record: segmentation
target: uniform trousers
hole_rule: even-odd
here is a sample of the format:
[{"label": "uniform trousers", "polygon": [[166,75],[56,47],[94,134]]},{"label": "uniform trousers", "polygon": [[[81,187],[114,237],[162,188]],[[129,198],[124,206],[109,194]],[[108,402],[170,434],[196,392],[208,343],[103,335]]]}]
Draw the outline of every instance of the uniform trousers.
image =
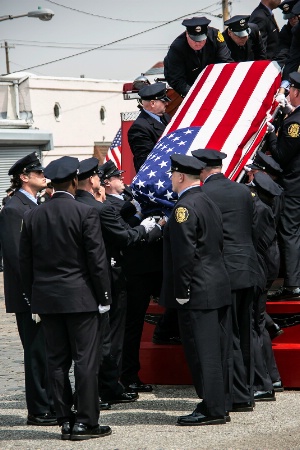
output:
[{"label": "uniform trousers", "polygon": [[51,314],[40,314],[43,328],[45,334],[49,372],[51,379],[51,386],[57,418],[59,424],[69,420],[72,416],[71,410],[73,403],[73,398],[71,385],[69,377],[69,372],[73,359],[74,365],[75,388],[77,395],[77,406],[76,421],[89,426],[97,426],[99,417],[98,378],[100,358],[100,334],[99,329],[101,321],[101,315],[97,312],[83,312],[79,313]]},{"label": "uniform trousers", "polygon": [[224,416],[226,411],[225,398],[225,385],[227,382],[225,373],[227,369],[223,368],[224,359],[222,355],[221,343],[223,334],[222,327],[228,328],[225,324],[230,307],[226,306],[218,309],[210,310],[182,309],[178,309],[178,318],[181,338],[187,362],[190,370],[197,395],[204,400],[198,405],[197,410],[202,413],[209,416]]},{"label": "uniform trousers", "polygon": [[42,415],[46,413],[53,412],[54,408],[50,385],[50,380],[48,374],[47,366],[46,347],[44,335],[41,325],[32,320],[31,312],[25,312],[21,313],[16,313],[16,318],[19,335],[23,346],[24,355],[25,388],[26,402],[29,415]]},{"label": "uniform trousers", "polygon": [[125,386],[139,381],[138,373],[140,369],[139,352],[141,339],[144,323],[145,314],[149,305],[151,295],[157,296],[161,290],[162,274],[160,271],[151,273],[127,275],[127,309],[125,331],[122,362],[122,370],[121,381]]},{"label": "uniform trousers", "polygon": [[278,233],[280,248],[283,256],[285,273],[284,278],[284,286],[300,286],[300,197],[291,197],[285,196],[284,207],[283,211],[281,215]]},{"label": "uniform trousers", "polygon": [[253,390],[254,372],[254,357],[253,350],[252,327],[252,314],[254,294],[254,287],[235,290],[231,292],[232,302],[232,318],[233,340],[233,403],[240,403],[253,402],[254,398]]}]

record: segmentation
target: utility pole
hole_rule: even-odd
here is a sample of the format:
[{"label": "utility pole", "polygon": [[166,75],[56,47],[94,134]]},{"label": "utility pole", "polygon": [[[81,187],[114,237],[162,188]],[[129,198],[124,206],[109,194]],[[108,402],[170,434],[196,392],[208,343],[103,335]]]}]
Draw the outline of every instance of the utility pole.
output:
[{"label": "utility pole", "polygon": [[7,41],[5,41],[3,46],[3,44],[1,44],[1,48],[5,48],[6,60],[6,69],[8,75],[10,73],[9,56],[9,49],[12,48],[16,48],[12,45],[13,46],[9,46]]},{"label": "utility pole", "polygon": [[224,22],[229,19],[229,15],[228,0],[222,0],[222,8],[223,22]]}]

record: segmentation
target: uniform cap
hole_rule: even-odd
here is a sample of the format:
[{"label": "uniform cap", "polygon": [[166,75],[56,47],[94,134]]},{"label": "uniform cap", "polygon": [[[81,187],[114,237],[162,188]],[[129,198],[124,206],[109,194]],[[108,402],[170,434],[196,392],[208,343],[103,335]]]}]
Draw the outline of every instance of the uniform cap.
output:
[{"label": "uniform cap", "polygon": [[144,100],[159,100],[167,102],[169,102],[172,100],[166,95],[167,89],[166,84],[161,82],[158,82],[153,84],[147,85],[140,89],[138,93],[141,99]]},{"label": "uniform cap", "polygon": [[36,152],[32,152],[32,153],[26,156],[14,163],[14,164],[9,170],[8,175],[17,175],[22,173],[26,174],[32,171],[43,171],[44,169],[41,164],[40,161]]},{"label": "uniform cap", "polygon": [[174,171],[187,174],[195,175],[199,175],[201,170],[206,166],[206,164],[199,160],[190,156],[179,154],[172,154],[174,155],[170,156],[171,162],[170,172],[174,172]]},{"label": "uniform cap", "polygon": [[300,73],[298,72],[293,72],[289,74],[289,77],[291,82],[290,87],[295,87],[296,89],[300,89]]},{"label": "uniform cap", "polygon": [[255,156],[251,164],[247,164],[247,167],[252,169],[265,171],[266,172],[272,175],[279,175],[282,171],[281,167],[280,166],[272,157],[260,151],[255,155]]},{"label": "uniform cap", "polygon": [[44,173],[45,177],[51,180],[51,182],[59,184],[72,179],[76,177],[78,173],[79,164],[79,160],[77,158],[65,156],[50,162],[46,168],[44,169]]},{"label": "uniform cap", "polygon": [[259,172],[254,175],[254,179],[253,181],[255,185],[257,188],[274,197],[276,196],[280,196],[282,194],[283,190],[277,183],[273,181],[271,177],[267,174],[262,172]]},{"label": "uniform cap", "polygon": [[81,161],[79,166],[78,181],[86,179],[95,174],[99,175],[99,171],[98,164],[99,166],[99,161],[96,157],[92,157]]},{"label": "uniform cap", "polygon": [[278,6],[282,11],[284,20],[287,20],[295,16],[296,14],[292,12],[293,8],[296,4],[299,1],[297,0],[285,0]]},{"label": "uniform cap", "polygon": [[222,160],[226,158],[227,154],[224,153],[216,150],[208,149],[200,149],[192,151],[193,158],[194,157],[206,163],[206,165],[210,167],[217,166],[221,166],[222,164]]},{"label": "uniform cap", "polygon": [[236,15],[229,19],[224,22],[224,25],[228,26],[229,29],[235,34],[240,37],[244,37],[249,35],[251,33],[251,29],[248,27],[248,23],[250,16],[248,15]]},{"label": "uniform cap", "polygon": [[294,7],[293,6],[292,13],[295,15],[299,15],[300,13],[300,3],[298,0],[297,2]]},{"label": "uniform cap", "polygon": [[205,17],[194,17],[192,18],[183,20],[182,25],[186,26],[187,32],[188,34],[191,39],[198,42],[205,40],[207,37],[207,31],[208,25],[211,21]]},{"label": "uniform cap", "polygon": [[113,161],[109,160],[101,166],[99,168],[99,176],[102,182],[103,181],[113,176],[118,176],[125,172],[123,171],[125,170],[119,170]]}]

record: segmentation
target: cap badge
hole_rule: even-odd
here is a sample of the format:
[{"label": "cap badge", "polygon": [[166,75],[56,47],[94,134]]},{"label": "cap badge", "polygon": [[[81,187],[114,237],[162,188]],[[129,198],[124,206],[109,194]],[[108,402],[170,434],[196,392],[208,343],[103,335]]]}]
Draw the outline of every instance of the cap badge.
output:
[{"label": "cap badge", "polygon": [[189,213],[187,209],[183,207],[177,207],[175,211],[175,218],[178,223],[182,223],[186,221],[187,221],[188,217],[189,217]]},{"label": "cap badge", "polygon": [[199,33],[201,32],[201,26],[196,26],[195,29],[196,32]]},{"label": "cap badge", "polygon": [[245,26],[245,19],[241,19],[240,22],[240,26]]},{"label": "cap badge", "polygon": [[286,4],[284,6],[283,4],[283,9],[285,12],[289,11],[289,6],[290,5]]},{"label": "cap badge", "polygon": [[299,124],[295,123],[293,124],[291,124],[288,129],[288,135],[293,138],[298,138],[299,136],[299,132],[300,128]]}]

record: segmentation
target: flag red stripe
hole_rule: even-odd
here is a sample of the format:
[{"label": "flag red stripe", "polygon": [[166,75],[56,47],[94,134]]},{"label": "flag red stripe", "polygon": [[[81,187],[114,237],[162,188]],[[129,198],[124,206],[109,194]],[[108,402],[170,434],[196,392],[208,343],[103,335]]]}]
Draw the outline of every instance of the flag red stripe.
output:
[{"label": "flag red stripe", "polygon": [[210,74],[213,69],[214,65],[209,65],[203,73],[197,84],[193,85],[194,86],[190,92],[189,96],[186,101],[181,107],[179,115],[177,116],[172,124],[171,128],[168,130],[168,134],[180,128],[180,124],[183,118],[189,109],[195,98]]},{"label": "flag red stripe", "polygon": [[212,89],[207,97],[203,103],[199,112],[189,126],[202,126],[209,117],[219,98],[231,77],[238,63],[231,63],[233,64],[228,64],[224,66],[215,83]]},{"label": "flag red stripe", "polygon": [[118,168],[119,170],[121,167],[121,165],[118,157],[114,149],[110,149],[111,154],[115,161]]}]

